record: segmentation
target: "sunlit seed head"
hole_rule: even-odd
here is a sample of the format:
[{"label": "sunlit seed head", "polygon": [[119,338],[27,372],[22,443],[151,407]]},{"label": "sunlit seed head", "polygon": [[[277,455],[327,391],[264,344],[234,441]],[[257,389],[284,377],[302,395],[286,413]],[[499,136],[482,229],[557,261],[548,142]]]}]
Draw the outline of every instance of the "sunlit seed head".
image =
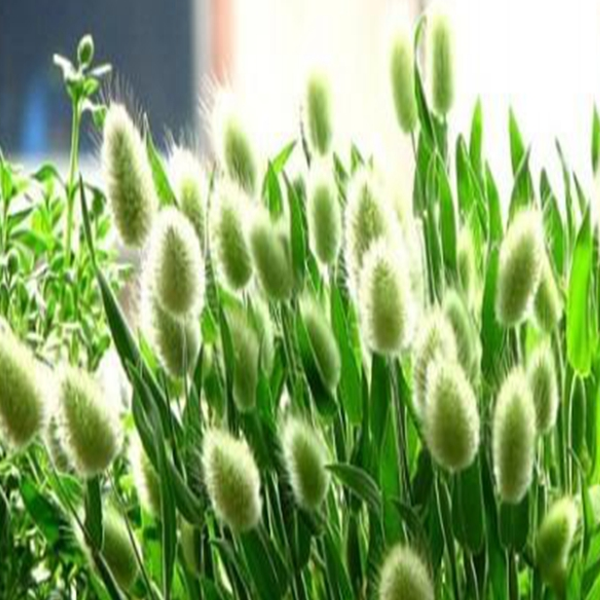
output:
[{"label": "sunlit seed head", "polygon": [[558,383],[556,377],[556,370],[551,348],[548,343],[542,343],[535,350],[528,363],[528,376],[535,408],[537,430],[542,435],[548,433],[553,427],[556,422],[559,400]]},{"label": "sunlit seed head", "polygon": [[360,275],[359,308],[361,327],[367,344],[372,351],[386,355],[399,353],[407,347],[411,340],[414,326],[412,290],[408,274],[403,267],[404,262],[401,251],[383,240],[378,240],[366,253]]},{"label": "sunlit seed head", "polygon": [[202,534],[201,529],[181,519],[180,534],[180,542],[184,564],[190,573],[199,575],[202,571]]},{"label": "sunlit seed head", "polygon": [[327,320],[324,308],[318,304],[314,298],[304,298],[301,304],[301,312],[303,321],[306,328],[319,373],[324,386],[329,390],[334,392],[340,380],[341,368],[341,358],[337,342],[330,324]]},{"label": "sunlit seed head", "polygon": [[397,544],[389,553],[385,559],[380,575],[379,594],[379,600],[397,600],[401,599],[420,600],[434,600],[435,596],[433,583],[429,572],[424,562],[413,549],[408,546]]},{"label": "sunlit seed head", "polygon": [[553,272],[547,257],[546,256],[542,269],[541,280],[534,299],[534,314],[537,325],[545,332],[550,333],[554,330],[561,318],[563,309],[563,305],[561,295]]},{"label": "sunlit seed head", "polygon": [[144,143],[140,134],[124,107],[119,104],[111,104],[106,114],[103,131],[102,159],[105,183],[117,230],[126,245],[139,248],[144,244],[150,232],[155,214],[158,207],[158,201],[151,170]]},{"label": "sunlit seed head", "polygon": [[231,528],[236,533],[247,531],[256,527],[260,519],[262,503],[260,493],[260,476],[252,453],[246,442],[235,438],[230,434],[223,431],[212,429],[204,434],[202,453],[202,462],[205,486],[213,508],[218,518]]},{"label": "sunlit seed head", "polygon": [[477,453],[480,439],[480,421],[477,400],[470,383],[460,365],[439,358],[429,367],[425,408],[423,417],[426,443],[435,462],[451,472],[458,472],[471,465]]},{"label": "sunlit seed head", "polygon": [[494,410],[492,432],[494,472],[499,495],[503,502],[517,505],[524,497],[531,483],[535,456],[536,418],[535,408],[527,377],[519,367],[508,374],[501,387]]},{"label": "sunlit seed head", "polygon": [[174,147],[169,162],[169,178],[181,212],[191,221],[200,243],[202,249],[204,247],[206,212],[206,201],[208,193],[208,187],[204,171],[201,164],[191,151],[184,148]]},{"label": "sunlit seed head", "polygon": [[270,375],[272,371],[275,357],[275,332],[268,305],[262,297],[258,295],[252,299],[252,314],[260,345],[260,362],[262,370],[265,374]]},{"label": "sunlit seed head", "polygon": [[542,268],[545,255],[543,231],[540,213],[534,209],[525,209],[516,215],[506,234],[501,246],[500,253],[495,308],[497,320],[504,326],[514,326],[520,324],[527,316],[536,294],[542,273]]},{"label": "sunlit seed head", "polygon": [[283,427],[281,443],[282,443],[284,462],[296,503],[301,507],[308,511],[316,510],[320,507],[328,492],[330,477],[325,467],[328,460],[326,448],[317,433],[309,424],[294,417],[289,417]]},{"label": "sunlit seed head", "polygon": [[160,481],[157,473],[146,453],[137,434],[133,434],[129,448],[129,458],[134,481],[138,496],[143,506],[151,513],[156,516],[161,516],[161,502]]},{"label": "sunlit seed head", "polygon": [[169,207],[161,211],[153,228],[151,238],[147,266],[151,290],[162,308],[174,316],[182,318],[201,309],[204,295],[204,263],[195,231],[190,221],[175,208]]},{"label": "sunlit seed head", "polygon": [[313,73],[307,81],[304,111],[306,120],[306,126],[311,149],[317,154],[323,156],[330,150],[333,135],[332,128],[331,94],[328,81],[322,73]]},{"label": "sunlit seed head", "polygon": [[322,265],[331,266],[335,264],[341,246],[342,224],[341,209],[330,163],[313,161],[309,178],[307,202],[307,217],[310,246],[313,253]]},{"label": "sunlit seed head", "polygon": [[178,378],[192,372],[196,365],[200,347],[200,324],[198,316],[192,314],[179,318],[164,310],[150,291],[145,291],[142,303],[142,318],[143,328],[153,349],[156,353],[162,365],[171,376]]},{"label": "sunlit seed head", "polygon": [[104,511],[104,540],[102,550],[102,554],[108,566],[116,581],[122,589],[127,590],[131,588],[137,579],[139,572],[138,564],[134,547],[129,536],[126,523],[123,519],[113,508]]},{"label": "sunlit seed head", "polygon": [[252,261],[250,253],[247,230],[250,210],[249,200],[244,192],[235,184],[224,182],[219,185],[216,200],[211,207],[211,216],[214,256],[216,260],[219,272],[227,287],[234,291],[238,291],[244,289],[252,277]]},{"label": "sunlit seed head", "polygon": [[422,415],[425,408],[429,366],[437,359],[448,361],[456,361],[458,356],[456,341],[452,327],[444,313],[439,308],[432,308],[424,317],[421,323],[417,325],[417,334],[415,338],[413,349],[413,398],[415,407]]},{"label": "sunlit seed head", "polygon": [[0,442],[5,443],[8,447],[18,450],[28,445],[44,425],[45,417],[45,398],[38,364],[30,350],[7,327],[0,330]]},{"label": "sunlit seed head", "polygon": [[118,407],[115,401],[106,397],[101,387],[90,374],[78,368],[67,366],[62,369],[59,381],[59,420],[62,442],[72,464],[78,473],[84,477],[92,477],[107,469],[120,451],[122,439],[122,428]]},{"label": "sunlit seed head", "polygon": [[414,69],[414,61],[412,41],[408,31],[399,31],[394,37],[391,49],[390,64],[390,76],[394,105],[399,125],[405,133],[410,133],[414,130],[417,120],[417,108],[415,96]]},{"label": "sunlit seed head", "polygon": [[233,397],[237,408],[241,411],[250,411],[256,406],[256,393],[258,382],[260,343],[257,333],[246,313],[239,309],[229,311],[227,319],[232,341],[234,356]]},{"label": "sunlit seed head", "polygon": [[472,233],[470,227],[463,227],[460,232],[458,239],[457,250],[457,267],[460,286],[467,301],[471,308],[473,305],[477,289],[477,279],[476,256],[475,247]]},{"label": "sunlit seed head", "polygon": [[455,92],[454,87],[454,43],[452,27],[447,15],[439,10],[430,15],[428,26],[429,35],[428,46],[430,69],[432,100],[433,107],[439,115],[444,116],[449,112],[453,105]]},{"label": "sunlit seed head", "polygon": [[256,272],[260,283],[269,298],[276,300],[286,300],[291,294],[293,286],[293,275],[289,242],[282,230],[272,220],[266,209],[259,209],[252,220],[249,236],[250,250]]},{"label": "sunlit seed head", "polygon": [[552,585],[563,575],[566,570],[570,551],[578,522],[578,510],[574,501],[569,497],[563,497],[552,504],[548,512],[544,517],[537,533],[535,545],[536,551],[536,561],[546,582]]}]

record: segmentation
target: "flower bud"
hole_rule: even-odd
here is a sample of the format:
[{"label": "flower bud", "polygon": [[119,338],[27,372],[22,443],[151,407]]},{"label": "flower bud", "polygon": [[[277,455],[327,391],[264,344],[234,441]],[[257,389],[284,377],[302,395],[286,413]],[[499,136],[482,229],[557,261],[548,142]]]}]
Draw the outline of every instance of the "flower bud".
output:
[{"label": "flower bud", "polygon": [[313,429],[306,423],[290,416],[284,425],[282,435],[282,443],[284,462],[296,503],[304,509],[310,511],[317,510],[325,499],[329,487],[330,477],[325,467],[327,460],[327,451],[321,440]]},{"label": "flower bud", "polygon": [[556,421],[559,402],[559,394],[554,360],[550,346],[546,343],[542,343],[534,352],[528,364],[528,376],[535,409],[537,431],[542,435],[548,433],[552,428]]},{"label": "flower bud", "polygon": [[323,163],[313,164],[310,175],[307,203],[307,218],[310,246],[313,253],[324,266],[331,266],[335,264],[341,244],[341,210],[336,188],[330,169]]},{"label": "flower bud", "polygon": [[534,301],[534,313],[537,325],[547,333],[551,333],[555,328],[561,318],[563,309],[561,295],[551,267],[547,257],[546,256],[542,269],[541,279]]},{"label": "flower bud", "polygon": [[191,151],[176,146],[169,162],[169,176],[179,208],[192,224],[200,243],[200,247],[204,249],[205,229],[205,206],[207,194],[207,185],[202,167]]},{"label": "flower bud", "polygon": [[157,473],[146,454],[138,435],[134,433],[134,437],[131,440],[129,451],[129,457],[133,475],[134,482],[141,504],[151,513],[156,516],[161,516],[161,500],[160,481]]},{"label": "flower bud", "polygon": [[88,373],[80,369],[68,366],[63,369],[59,382],[59,419],[64,448],[77,472],[84,477],[92,477],[104,471],[112,462],[120,450],[122,434],[122,430],[118,414],[115,408],[104,395],[100,386]]},{"label": "flower bud", "polygon": [[78,45],[78,50],[77,52],[79,65],[83,67],[89,67],[93,61],[94,53],[94,42],[92,36],[89,34],[85,34],[81,39]]},{"label": "flower bud", "polygon": [[259,353],[260,347],[257,333],[245,313],[240,310],[231,310],[228,315],[228,324],[231,336],[234,354],[233,397],[237,408],[241,411],[250,411],[256,406],[256,391],[258,383]]},{"label": "flower bud", "polygon": [[544,517],[536,536],[536,560],[546,582],[552,585],[563,575],[567,567],[569,553],[577,527],[578,517],[578,510],[573,500],[569,497],[563,497],[552,505]]},{"label": "flower bud", "polygon": [[517,504],[521,502],[531,483],[535,455],[536,417],[533,400],[525,373],[518,368],[510,372],[503,383],[498,396],[494,412],[492,430],[494,472],[500,497],[504,503]]},{"label": "flower bud", "polygon": [[359,308],[362,329],[367,343],[370,349],[381,354],[396,354],[407,347],[411,339],[413,328],[413,310],[411,284],[407,270],[402,268],[403,262],[401,253],[382,240],[378,240],[366,253],[360,275]]},{"label": "flower bud", "polygon": [[413,354],[413,395],[415,408],[421,412],[425,409],[428,374],[428,370],[434,360],[457,361],[457,347],[453,329],[445,315],[438,309],[433,309],[425,318],[423,322],[417,329],[418,333],[415,339]]},{"label": "flower bud", "polygon": [[433,459],[444,468],[452,472],[457,472],[465,469],[472,464],[478,450],[480,438],[480,421],[476,397],[464,372],[458,364],[439,358],[429,368],[424,416],[425,439]]},{"label": "flower bud", "polygon": [[427,568],[422,559],[410,547],[398,544],[390,552],[386,558],[381,571],[379,593],[380,600],[397,600],[401,599],[422,600],[434,600],[435,594],[432,580]]},{"label": "flower bud", "polygon": [[397,119],[402,130],[406,133],[410,133],[414,130],[417,120],[417,108],[415,96],[414,69],[414,60],[412,42],[408,32],[401,31],[394,38],[391,51],[390,68],[390,75],[393,98]]},{"label": "flower bud", "polygon": [[314,73],[308,79],[306,91],[306,104],[305,108],[308,137],[312,150],[322,156],[328,153],[331,146],[332,138],[332,125],[330,99],[330,91],[328,83],[324,76],[320,74]]},{"label": "flower bud", "polygon": [[158,207],[158,200],[155,189],[151,170],[143,140],[124,107],[118,104],[111,104],[106,114],[103,131],[102,160],[107,192],[118,231],[125,245],[139,248],[145,243],[151,228],[154,216]]},{"label": "flower bud", "polygon": [[114,509],[104,510],[104,540],[102,550],[102,554],[113,576],[118,584],[122,589],[127,590],[131,588],[135,582],[138,576],[139,569],[134,547],[132,544],[126,524],[121,516]]},{"label": "flower bud", "polygon": [[457,261],[458,277],[461,288],[469,306],[473,306],[477,284],[476,255],[472,233],[470,227],[463,227],[459,234],[457,250]]},{"label": "flower bud", "polygon": [[161,307],[172,315],[181,318],[193,312],[199,311],[202,305],[204,292],[204,265],[196,234],[190,221],[174,208],[165,208],[159,215],[152,232],[147,266],[151,290]]},{"label": "flower bud", "polygon": [[495,310],[498,321],[505,326],[514,326],[519,324],[525,319],[536,294],[542,273],[542,267],[545,254],[543,232],[539,213],[534,209],[526,209],[517,214],[509,228],[502,243],[500,251]]},{"label": "flower bud", "polygon": [[214,236],[214,254],[220,273],[224,278],[227,285],[232,291],[237,291],[246,287],[252,275],[252,263],[246,231],[246,222],[249,216],[248,199],[237,186],[231,184],[220,186],[217,201],[213,206],[212,215],[212,220]]},{"label": "flower bud", "polygon": [[269,297],[274,300],[285,300],[291,295],[293,284],[293,275],[289,242],[284,232],[278,228],[277,224],[272,222],[267,210],[261,209],[257,213],[252,223],[249,238],[251,255],[261,286]]},{"label": "flower bud", "polygon": [[6,442],[8,446],[18,450],[28,445],[44,424],[45,409],[44,388],[40,379],[40,370],[32,353],[24,344],[20,342],[8,327],[0,329],[0,441]]},{"label": "flower bud", "polygon": [[333,393],[339,383],[341,371],[341,359],[337,342],[330,325],[326,318],[323,308],[313,299],[304,299],[301,304],[302,319],[306,328],[316,363],[323,385]]},{"label": "flower bud", "polygon": [[257,526],[261,515],[260,476],[252,452],[245,441],[236,439],[231,434],[213,429],[205,432],[202,451],[202,462],[205,486],[213,508],[218,518],[226,524],[236,533],[247,531]]},{"label": "flower bud", "polygon": [[444,116],[451,110],[454,100],[454,45],[453,34],[448,17],[439,11],[431,15],[431,21],[429,27],[429,49],[432,98],[433,107],[439,115]]}]

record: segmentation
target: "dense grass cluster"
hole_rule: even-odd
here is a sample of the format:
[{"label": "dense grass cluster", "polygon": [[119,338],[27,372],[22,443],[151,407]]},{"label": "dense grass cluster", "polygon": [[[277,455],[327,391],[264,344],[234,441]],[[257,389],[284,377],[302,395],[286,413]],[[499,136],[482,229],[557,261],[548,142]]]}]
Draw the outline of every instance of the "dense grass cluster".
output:
[{"label": "dense grass cluster", "polygon": [[[412,201],[403,199],[374,160],[335,145],[335,102],[326,76],[318,72],[307,80],[298,137],[265,162],[230,103],[217,96],[211,132],[217,161],[203,164],[190,149],[175,147],[165,162],[122,104],[97,105],[93,116],[101,132],[105,199],[122,244],[140,249],[139,302],[131,315],[122,310],[102,252],[89,188],[72,173],[66,189],[69,202],[80,199],[82,229],[72,258],[69,229],[65,262],[84,260],[120,362],[109,371],[109,380],[127,379],[118,390],[106,384],[83,353],[36,355],[10,318],[0,326],[0,435],[9,461],[31,453],[39,503],[48,502],[49,522],[35,522],[45,536],[55,520],[74,533],[68,550],[87,560],[92,593],[104,598],[311,599],[379,598],[383,600],[597,598],[600,593],[600,429],[597,407],[600,361],[597,312],[600,281],[597,231],[586,194],[564,160],[565,204],[562,212],[545,170],[537,187],[529,168],[529,156],[512,112],[509,127],[514,183],[509,203],[501,203],[491,170],[484,157],[482,108],[476,105],[468,144],[461,134],[452,146],[447,130],[454,99],[453,33],[447,16],[430,13],[418,22],[413,38],[403,31],[394,38],[389,57],[390,97],[398,122],[398,135],[412,137],[415,163]],[[594,116],[591,159],[596,170],[600,148],[600,121]],[[424,87],[419,57],[424,29],[429,94]],[[56,586],[69,599],[78,587],[57,573]],[[92,58],[79,64],[84,77]]]}]

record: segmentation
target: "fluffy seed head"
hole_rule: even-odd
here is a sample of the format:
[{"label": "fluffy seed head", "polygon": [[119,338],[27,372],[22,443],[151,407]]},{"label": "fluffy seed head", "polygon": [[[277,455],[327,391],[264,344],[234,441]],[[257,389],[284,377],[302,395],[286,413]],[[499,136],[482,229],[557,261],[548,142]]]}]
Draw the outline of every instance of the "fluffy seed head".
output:
[{"label": "fluffy seed head", "polygon": [[445,116],[451,110],[454,100],[454,44],[452,28],[447,16],[441,12],[435,12],[431,17],[429,28],[429,49],[431,84],[433,107],[439,115]]},{"label": "fluffy seed head", "polygon": [[390,74],[393,99],[397,118],[400,126],[405,133],[413,132],[417,119],[417,108],[415,96],[414,71],[414,62],[412,41],[407,31],[400,31],[394,38],[391,49],[390,68]]},{"label": "fluffy seed head", "polygon": [[152,173],[142,138],[124,107],[119,104],[111,104],[107,112],[103,129],[102,159],[104,175],[108,195],[118,232],[126,245],[139,248],[143,245],[149,234],[158,205],[158,200],[153,181]]},{"label": "fluffy seed head", "polygon": [[324,310],[313,298],[305,298],[301,304],[302,319],[306,328],[319,373],[324,386],[331,391],[335,391],[339,382],[341,371],[341,359],[337,342],[330,325],[325,316]]},{"label": "fluffy seed head", "polygon": [[228,316],[228,323],[231,335],[235,361],[233,383],[233,397],[237,408],[241,411],[248,411],[254,408],[256,403],[256,391],[258,383],[258,374],[260,345],[258,336],[256,331],[246,314],[240,310],[231,310]]},{"label": "fluffy seed head", "polygon": [[536,559],[544,578],[551,585],[566,570],[571,545],[576,531],[578,519],[578,510],[573,500],[569,497],[563,497],[552,505],[542,522],[536,536]]},{"label": "fluffy seed head", "polygon": [[541,278],[534,301],[534,313],[537,325],[544,331],[548,333],[552,332],[558,323],[562,315],[563,306],[559,289],[547,257],[546,257],[543,264]]},{"label": "fluffy seed head", "polygon": [[398,544],[390,551],[383,564],[380,577],[379,596],[380,600],[434,600],[434,587],[428,570],[421,558],[410,547]]},{"label": "fluffy seed head", "polygon": [[542,343],[534,352],[529,362],[528,369],[528,376],[535,406],[537,431],[542,435],[548,433],[555,424],[559,402],[559,394],[554,361],[551,348],[548,343]]},{"label": "fluffy seed head", "polygon": [[407,347],[411,339],[413,328],[413,309],[410,279],[406,270],[402,268],[403,262],[401,253],[383,240],[379,240],[371,246],[364,258],[363,265],[360,275],[359,306],[362,328],[368,345],[373,351],[383,354],[396,354]]},{"label": "fluffy seed head", "polygon": [[312,251],[320,262],[327,267],[334,264],[337,258],[341,243],[341,233],[342,229],[340,204],[338,200],[336,186],[329,166],[321,162],[314,165],[311,169],[307,202],[307,217],[310,245]]},{"label": "fluffy seed head", "polygon": [[510,372],[501,387],[494,410],[492,434],[494,471],[499,494],[502,501],[511,504],[518,504],[524,497],[531,483],[535,455],[536,415],[533,400],[525,373],[518,368]]},{"label": "fluffy seed head", "polygon": [[92,477],[104,471],[112,462],[120,450],[122,435],[122,429],[115,404],[105,397],[101,388],[92,376],[81,369],[67,366],[63,368],[59,381],[59,421],[64,447],[69,456],[71,463],[82,477]]},{"label": "fluffy seed head", "polygon": [[540,215],[535,209],[526,209],[516,215],[506,234],[500,249],[499,266],[495,308],[497,320],[504,326],[514,326],[520,324],[526,317],[535,296],[541,278],[543,261],[545,254],[543,232]]},{"label": "fluffy seed head", "polygon": [[269,297],[274,300],[285,300],[291,295],[293,284],[293,279],[289,241],[282,229],[278,228],[277,224],[273,223],[266,209],[260,209],[256,213],[251,226],[249,237],[251,257],[261,285]]},{"label": "fluffy seed head", "polygon": [[202,249],[204,245],[207,185],[202,167],[191,151],[175,146],[169,162],[169,169],[170,181],[181,212],[191,221],[200,243]]},{"label": "fluffy seed head", "polygon": [[272,372],[275,354],[273,323],[269,311],[268,305],[259,295],[252,299],[252,314],[260,345],[260,360],[262,371],[268,375]]},{"label": "fluffy seed head", "polygon": [[476,256],[472,232],[469,227],[463,227],[460,232],[458,240],[457,253],[457,266],[460,285],[468,304],[472,306],[475,297],[477,282]]},{"label": "fluffy seed head", "polygon": [[466,468],[473,462],[478,450],[480,438],[480,421],[476,397],[463,369],[457,364],[439,358],[429,368],[424,416],[425,440],[434,460],[444,468],[452,472],[457,472]]},{"label": "fluffy seed head", "polygon": [[415,339],[413,354],[413,395],[415,408],[422,412],[425,406],[429,366],[437,359],[448,361],[457,361],[457,345],[452,327],[443,312],[438,309],[433,309],[424,319],[417,329],[418,333]]},{"label": "fluffy seed head", "polygon": [[135,582],[138,576],[138,565],[134,548],[130,539],[126,524],[120,515],[113,509],[109,509],[104,512],[104,541],[102,549],[102,554],[116,581],[120,587],[126,590],[130,588]]},{"label": "fluffy seed head", "polygon": [[217,200],[211,211],[215,256],[220,272],[224,279],[227,286],[235,292],[246,287],[252,275],[252,263],[245,224],[249,216],[249,200],[241,189],[235,185],[225,183],[219,187]]},{"label": "fluffy seed head", "polygon": [[213,428],[205,433],[202,451],[202,462],[205,485],[213,508],[217,516],[236,533],[250,530],[258,524],[261,515],[260,476],[253,455],[245,440],[238,440],[230,434]]},{"label": "fluffy seed head", "polygon": [[330,99],[330,91],[328,83],[325,77],[321,74],[317,73],[312,73],[307,82],[305,104],[306,122],[310,144],[314,152],[322,156],[328,153],[331,146],[332,136],[332,125]]},{"label": "fluffy seed head", "polygon": [[158,475],[145,452],[138,435],[134,434],[129,447],[129,457],[136,489],[141,502],[149,512],[157,516],[161,516],[161,505],[160,482]]},{"label": "fluffy seed head", "polygon": [[40,379],[40,370],[32,353],[7,327],[0,328],[0,441],[6,442],[8,446],[18,449],[25,447],[41,429],[44,423],[45,405],[43,390]]},{"label": "fluffy seed head", "polygon": [[152,231],[147,267],[151,290],[162,308],[174,316],[181,318],[200,309],[203,301],[204,291],[204,264],[197,237],[191,222],[176,209],[171,207],[161,211]]},{"label": "fluffy seed head", "polygon": [[284,425],[282,435],[282,446],[285,466],[296,502],[300,507],[310,511],[318,509],[327,495],[330,478],[325,466],[327,462],[327,451],[323,443],[314,430],[306,423],[296,418],[289,417]]}]

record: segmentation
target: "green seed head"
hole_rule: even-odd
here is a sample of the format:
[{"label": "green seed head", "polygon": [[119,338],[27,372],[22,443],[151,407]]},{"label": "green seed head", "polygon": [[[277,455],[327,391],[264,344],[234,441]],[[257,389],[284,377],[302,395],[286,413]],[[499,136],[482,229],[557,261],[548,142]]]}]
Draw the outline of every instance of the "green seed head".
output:
[{"label": "green seed head", "polygon": [[207,193],[207,184],[202,166],[192,153],[186,149],[175,147],[169,162],[169,171],[170,181],[181,212],[189,219],[193,226],[202,249],[204,244],[205,228],[205,209]]},{"label": "green seed head", "polygon": [[424,416],[425,438],[433,459],[444,468],[452,472],[457,472],[465,469],[473,462],[478,450],[480,438],[480,421],[476,396],[463,370],[458,364],[439,358],[429,368]]},{"label": "green seed head", "polygon": [[154,186],[151,168],[148,160],[144,143],[140,134],[123,106],[119,104],[111,104],[106,115],[103,132],[102,159],[107,191],[118,232],[126,245],[139,248],[144,244],[150,232],[154,217],[158,207],[158,200]]},{"label": "green seed head", "polygon": [[71,463],[82,477],[92,477],[104,471],[112,462],[120,450],[122,435],[122,430],[117,405],[107,399],[98,383],[85,371],[72,367],[64,367],[59,382],[59,395],[60,425],[63,441],[63,445],[69,456]]},{"label": "green seed head", "polygon": [[380,240],[371,246],[364,258],[363,265],[360,275],[359,308],[361,324],[367,344],[371,350],[385,355],[398,353],[407,347],[410,342],[413,330],[413,304],[410,280],[407,271],[402,268],[404,263],[401,253],[383,240]]},{"label": "green seed head", "polygon": [[249,216],[249,200],[241,189],[231,183],[220,186],[217,201],[211,210],[214,246],[214,254],[221,274],[227,286],[234,291],[242,290],[248,283],[252,275],[252,263],[246,229]]},{"label": "green seed head", "polygon": [[472,381],[475,379],[479,371],[479,367],[481,358],[481,345],[476,327],[460,295],[454,290],[449,290],[445,295],[443,305],[443,310],[452,328],[456,342],[459,363]]},{"label": "green seed head", "polygon": [[324,310],[313,298],[305,298],[301,304],[302,319],[306,328],[321,379],[325,387],[333,393],[336,389],[340,379],[341,369],[341,360],[338,345],[330,325],[326,319]]},{"label": "green seed head", "polygon": [[138,435],[134,433],[134,437],[131,440],[129,451],[129,457],[134,480],[138,495],[143,506],[151,513],[157,516],[161,516],[161,504],[160,481],[157,473],[144,450]]},{"label": "green seed head", "polygon": [[438,114],[444,116],[451,110],[454,100],[454,44],[452,28],[448,16],[440,12],[432,13],[429,28],[429,51],[432,97],[433,107]]},{"label": "green seed head", "polygon": [[458,240],[457,253],[457,264],[460,286],[467,301],[469,306],[473,306],[477,289],[477,278],[476,255],[473,237],[470,227],[463,227],[460,232]]},{"label": "green seed head", "polygon": [[314,430],[306,423],[290,416],[284,425],[282,435],[282,444],[285,467],[287,472],[295,499],[298,505],[306,510],[312,511],[318,509],[327,495],[330,478],[325,466],[327,462],[327,451],[323,443]]},{"label": "green seed head", "polygon": [[307,216],[310,246],[313,253],[323,266],[331,266],[335,264],[340,249],[342,228],[340,204],[338,200],[336,187],[329,164],[318,163],[311,168],[307,204]]},{"label": "green seed head", "polygon": [[200,327],[199,318],[193,314],[178,318],[162,308],[151,292],[146,291],[142,304],[142,317],[144,330],[163,367],[167,370],[170,375],[177,378],[193,371],[195,367],[200,348]]},{"label": "green seed head", "polygon": [[233,383],[233,397],[237,408],[241,411],[250,411],[256,406],[256,391],[258,383],[258,376],[260,344],[258,334],[246,314],[240,310],[231,310],[228,315],[228,323],[231,335],[235,361]]},{"label": "green seed head", "polygon": [[559,399],[558,385],[556,378],[556,371],[551,348],[548,343],[542,343],[534,352],[529,362],[528,369],[528,376],[535,406],[537,431],[542,435],[548,433],[553,427],[556,421]]},{"label": "green seed head", "polygon": [[395,36],[391,48],[390,71],[391,84],[394,104],[399,125],[405,133],[410,133],[414,130],[417,120],[417,108],[415,96],[414,71],[414,61],[412,41],[407,31],[400,31]]},{"label": "green seed head", "polygon": [[291,294],[293,286],[293,275],[289,242],[283,231],[278,228],[277,224],[272,222],[269,213],[264,209],[258,209],[252,223],[249,236],[251,257],[261,285],[268,296],[274,300],[286,300]]},{"label": "green seed head", "polygon": [[205,485],[213,508],[217,516],[237,534],[257,527],[261,514],[260,477],[252,452],[245,441],[236,439],[229,433],[213,429],[205,433],[202,452],[202,461]]},{"label": "green seed head", "polygon": [[171,207],[162,210],[152,231],[147,267],[151,290],[161,307],[175,317],[182,318],[201,309],[204,293],[204,264],[197,237],[191,222],[176,209]]},{"label": "green seed head", "polygon": [[566,570],[570,550],[577,526],[578,518],[578,510],[573,500],[569,497],[563,497],[552,505],[543,520],[536,536],[536,560],[546,582],[553,586]]},{"label": "green seed head", "polygon": [[15,449],[23,449],[43,427],[45,414],[45,397],[43,391],[44,387],[40,379],[40,370],[34,356],[26,346],[20,342],[8,327],[2,327],[0,331],[0,440]]},{"label": "green seed head", "polygon": [[452,326],[442,311],[438,309],[432,309],[417,328],[417,334],[414,345],[413,354],[413,395],[415,408],[422,413],[425,407],[429,368],[436,359],[453,362],[457,360],[457,346]]},{"label": "green seed head", "polygon": [[427,568],[422,559],[409,547],[398,544],[389,553],[383,564],[380,577],[379,600],[434,600],[435,595],[432,580]]},{"label": "green seed head", "polygon": [[545,256],[543,232],[539,213],[534,209],[525,209],[518,214],[510,226],[502,243],[500,251],[495,310],[498,321],[505,326],[514,326],[520,324],[525,319],[532,304],[541,278],[543,261]]},{"label": "green seed head", "polygon": [[563,306],[560,292],[553,272],[547,257],[546,256],[542,269],[541,279],[534,301],[534,312],[536,323],[540,328],[547,333],[551,333],[559,322],[562,315]]},{"label": "green seed head", "polygon": [[93,37],[89,34],[85,34],[81,39],[79,43],[77,52],[79,65],[83,67],[89,67],[93,61],[94,53],[94,44]]},{"label": "green seed head", "polygon": [[507,376],[500,390],[494,411],[492,431],[494,472],[500,497],[504,503],[518,504],[524,497],[531,483],[535,454],[536,420],[535,408],[526,375],[521,369],[516,368]]},{"label": "green seed head", "polygon": [[114,509],[104,510],[104,541],[102,549],[102,554],[116,581],[122,589],[127,590],[132,587],[138,576],[138,564],[134,547],[131,542],[126,524],[121,516]]},{"label": "green seed head", "polygon": [[255,328],[257,332],[260,344],[261,367],[264,373],[268,375],[272,372],[275,355],[275,349],[273,323],[270,315],[268,305],[258,294],[252,301],[252,312]]},{"label": "green seed head", "polygon": [[322,156],[328,153],[331,146],[332,138],[332,122],[330,92],[328,81],[322,74],[314,73],[308,79],[306,91],[305,107],[306,121],[308,136],[312,150],[316,153]]},{"label": "green seed head", "polygon": [[182,519],[180,530],[180,542],[184,563],[189,572],[193,574],[200,574],[202,571],[201,555],[202,551],[202,539],[201,530]]}]

